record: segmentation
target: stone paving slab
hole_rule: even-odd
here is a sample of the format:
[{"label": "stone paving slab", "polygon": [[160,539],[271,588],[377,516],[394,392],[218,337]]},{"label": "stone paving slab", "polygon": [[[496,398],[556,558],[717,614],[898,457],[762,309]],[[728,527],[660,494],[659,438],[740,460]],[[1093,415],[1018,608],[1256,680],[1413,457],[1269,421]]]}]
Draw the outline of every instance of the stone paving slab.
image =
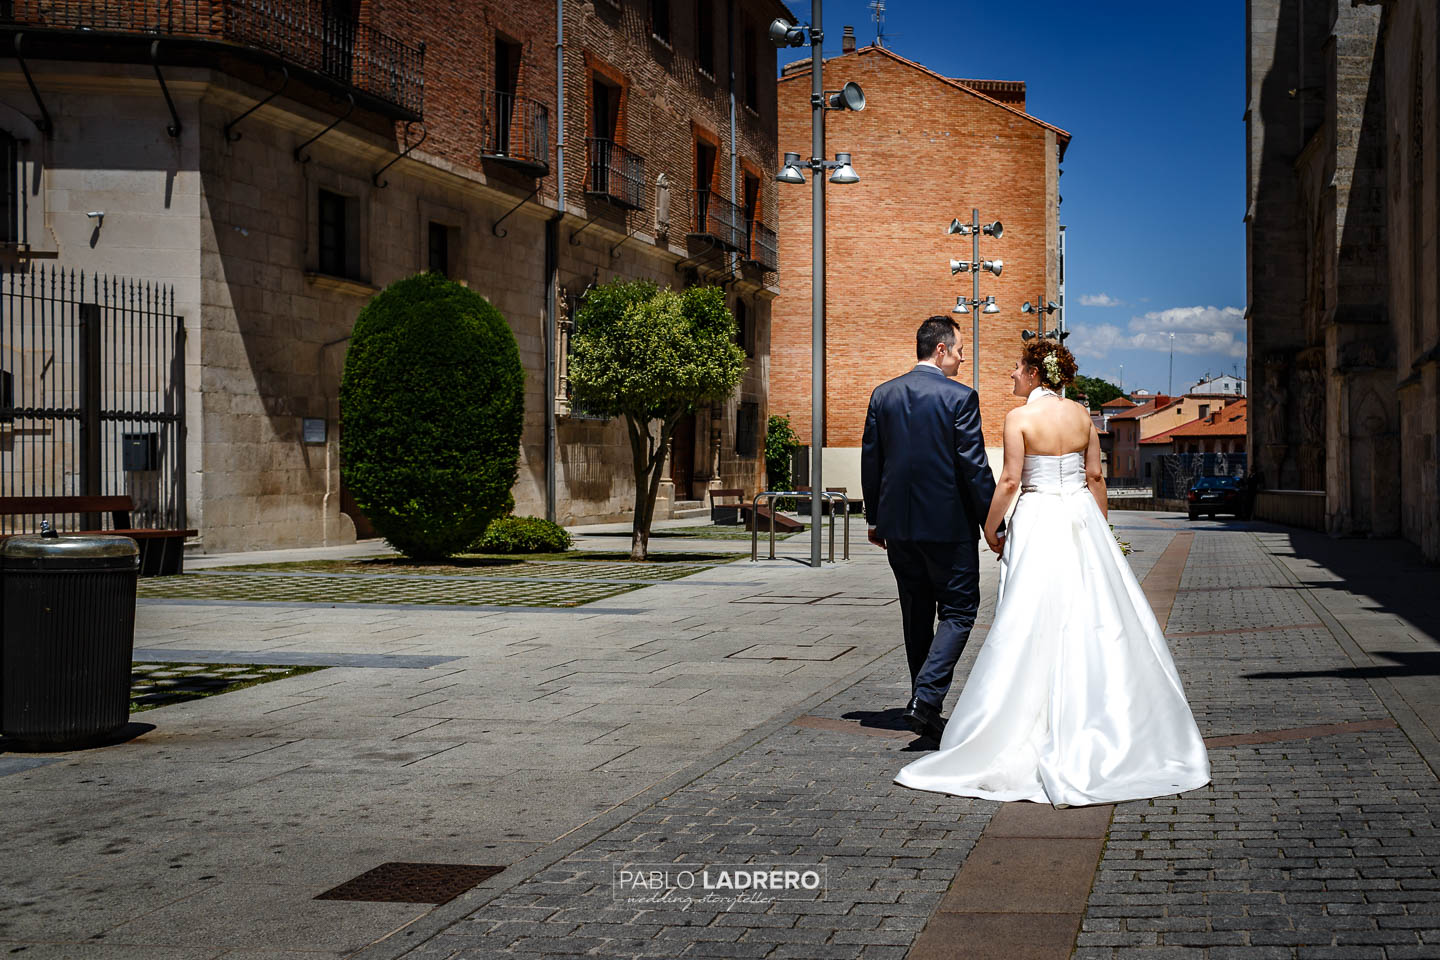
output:
[{"label": "stone paving slab", "polygon": [[[725,571],[627,593],[622,612],[603,604],[577,609],[285,605],[153,601],[139,607],[140,647],[257,656],[446,657],[432,666],[349,665],[145,714],[157,728],[128,744],[55,756],[0,756],[0,793],[14,827],[13,860],[26,866],[0,878],[1,949],[61,957],[341,957],[648,956],[861,957],[957,956],[996,915],[937,909],[979,839],[1027,829],[995,815],[1004,805],[906,790],[890,781],[916,747],[894,731],[907,688],[893,603],[733,603],[756,594],[883,600],[890,580],[881,552],[857,542],[854,562],[815,572],[789,561],[735,563]],[[1257,524],[1192,522],[1155,513],[1123,517],[1137,576],[1150,572],[1178,531],[1195,535],[1171,613],[1171,645],[1203,732],[1212,738],[1333,726],[1316,736],[1212,748],[1215,784],[1179,799],[1118,806],[1082,913],[1036,913],[1028,932],[1010,927],[1015,956],[1050,956],[1070,930],[1076,957],[1395,957],[1440,955],[1440,797],[1424,739],[1440,721],[1440,697],[1426,691],[1436,634],[1382,554],[1363,554],[1378,596],[1369,596],[1342,550]],[[826,864],[825,899],[716,907],[617,902],[609,886],[615,865],[640,861],[773,862],[785,858]],[[311,897],[386,860],[505,864],[506,870],[448,905],[395,915],[360,904],[363,919]],[[760,645],[769,653],[846,651],[828,660],[735,657]],[[954,941],[948,953],[920,953],[927,922]],[[993,612],[994,564],[983,564],[981,622]],[[956,675],[966,675],[984,632],[979,630]],[[53,906],[40,922],[22,900]]]},{"label": "stone paving slab", "polygon": [[[1119,805],[1073,956],[1084,959],[1157,957],[1440,957],[1440,794],[1434,774],[1404,731],[1388,727],[1392,716],[1333,632],[1323,626],[1200,637],[1199,631],[1217,624],[1269,627],[1314,623],[1319,612],[1286,575],[1276,554],[1302,535],[1267,532],[1257,535],[1201,531],[1171,620],[1171,634],[1193,632],[1193,638],[1171,641],[1203,734],[1210,737],[1360,720],[1382,729],[1346,730],[1269,743],[1210,746],[1215,781],[1208,790],[1180,798]],[[1243,592],[1201,589],[1228,585],[1254,587]]]}]

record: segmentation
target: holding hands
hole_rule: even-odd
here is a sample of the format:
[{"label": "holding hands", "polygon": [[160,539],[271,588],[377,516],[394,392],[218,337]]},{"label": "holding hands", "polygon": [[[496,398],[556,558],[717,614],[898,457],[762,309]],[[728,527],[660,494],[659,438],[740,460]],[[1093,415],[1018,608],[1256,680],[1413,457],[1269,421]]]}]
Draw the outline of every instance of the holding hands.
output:
[{"label": "holding hands", "polygon": [[1005,536],[1005,531],[1002,529],[991,530],[988,525],[984,530],[984,534],[987,545],[998,557],[1002,556]]}]

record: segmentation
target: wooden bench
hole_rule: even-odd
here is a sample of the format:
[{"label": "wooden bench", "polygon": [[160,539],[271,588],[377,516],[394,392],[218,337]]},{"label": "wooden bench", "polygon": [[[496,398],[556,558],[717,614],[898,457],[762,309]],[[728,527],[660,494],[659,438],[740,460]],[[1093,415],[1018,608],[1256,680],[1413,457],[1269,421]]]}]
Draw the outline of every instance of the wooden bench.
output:
[{"label": "wooden bench", "polygon": [[709,491],[711,518],[712,523],[718,525],[737,525],[742,523],[742,517],[747,511],[749,505],[745,503],[743,490],[738,488],[732,489],[717,489]]},{"label": "wooden bench", "polygon": [[[140,552],[140,576],[179,574],[183,571],[184,539],[198,535],[198,530],[139,529],[131,527],[132,499],[128,496],[61,496],[15,497],[0,497],[0,516],[38,516],[47,519],[66,514],[91,515],[110,514],[111,529],[100,529],[68,530],[52,521],[52,525],[62,534],[112,535],[129,537],[137,542]],[[1,541],[17,534],[0,534]]]}]

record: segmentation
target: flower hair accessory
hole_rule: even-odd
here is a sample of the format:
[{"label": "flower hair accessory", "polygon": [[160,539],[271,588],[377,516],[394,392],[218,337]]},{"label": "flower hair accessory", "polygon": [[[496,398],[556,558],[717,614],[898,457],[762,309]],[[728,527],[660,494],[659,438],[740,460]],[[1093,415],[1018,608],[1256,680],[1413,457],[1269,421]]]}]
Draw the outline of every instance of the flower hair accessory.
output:
[{"label": "flower hair accessory", "polygon": [[1060,380],[1060,369],[1057,353],[1051,352],[1044,358],[1043,363],[1046,373],[1046,379],[1053,384],[1058,384]]}]

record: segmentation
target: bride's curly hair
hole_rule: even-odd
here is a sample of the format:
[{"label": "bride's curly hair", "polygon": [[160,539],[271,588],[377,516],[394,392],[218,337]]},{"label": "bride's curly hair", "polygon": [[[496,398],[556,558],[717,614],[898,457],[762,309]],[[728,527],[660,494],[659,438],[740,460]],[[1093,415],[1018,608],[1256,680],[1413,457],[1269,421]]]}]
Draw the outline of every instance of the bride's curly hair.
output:
[{"label": "bride's curly hair", "polygon": [[1047,338],[1043,339],[1036,338],[1024,342],[1022,346],[1022,362],[1026,367],[1036,370],[1039,374],[1042,384],[1054,388],[1066,387],[1073,382],[1077,371],[1077,366],[1073,355],[1064,345]]}]

